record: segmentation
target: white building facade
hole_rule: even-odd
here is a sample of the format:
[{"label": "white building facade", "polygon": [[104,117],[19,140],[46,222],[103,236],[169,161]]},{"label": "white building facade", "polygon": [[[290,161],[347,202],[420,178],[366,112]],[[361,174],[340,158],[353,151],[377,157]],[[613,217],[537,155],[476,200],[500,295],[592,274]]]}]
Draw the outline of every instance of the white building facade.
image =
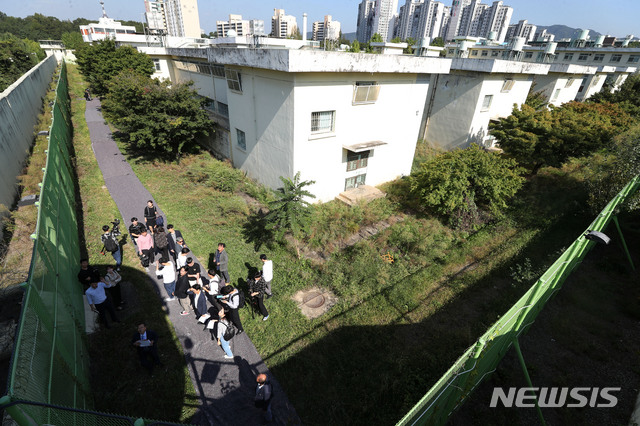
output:
[{"label": "white building facade", "polygon": [[274,9],[274,15],[272,18],[272,25],[271,36],[278,38],[287,38],[292,36],[296,33],[297,29],[297,21],[295,17],[291,15],[286,15],[284,9]]},{"label": "white building facade", "polygon": [[398,10],[398,0],[376,0],[374,10],[372,34],[379,34],[382,38],[383,41],[390,41],[393,39],[395,18]]}]

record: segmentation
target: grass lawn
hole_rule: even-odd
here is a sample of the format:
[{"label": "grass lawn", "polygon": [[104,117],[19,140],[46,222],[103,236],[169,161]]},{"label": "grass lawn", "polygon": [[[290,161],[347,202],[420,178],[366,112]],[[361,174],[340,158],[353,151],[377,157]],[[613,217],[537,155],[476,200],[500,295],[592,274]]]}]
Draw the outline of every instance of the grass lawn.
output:
[{"label": "grass lawn", "polygon": [[[571,242],[591,219],[582,210],[584,194],[569,171],[543,171],[528,183],[504,218],[470,235],[452,231],[435,218],[417,214],[406,206],[402,180],[387,186],[388,198],[351,210],[331,202],[317,208],[308,246],[333,253],[328,261],[320,265],[296,257],[292,249],[268,243],[257,228],[252,216],[268,196],[262,189],[207,153],[187,155],[180,164],[143,160],[130,153],[131,166],[175,226],[181,230],[191,250],[205,263],[211,258],[219,242],[226,242],[232,282],[242,288],[249,271],[260,267],[259,254],[265,252],[274,262],[273,297],[265,303],[272,317],[265,323],[246,310],[241,314],[247,333],[283,387],[305,424],[389,424],[397,422],[475,339],[525,291],[531,282],[513,285],[513,264],[522,265],[515,273],[525,277],[534,273],[527,262],[538,267],[553,260],[557,251]],[[316,285],[334,292],[340,301],[324,316],[309,321],[300,312],[291,297],[296,291]],[[391,215],[402,215],[406,218],[380,233],[343,250],[336,250],[333,243],[361,226]],[[388,252],[396,259],[391,265],[380,257]]]},{"label": "grass lawn", "polygon": [[[199,403],[185,363],[180,344],[155,292],[154,288],[133,252],[125,244],[122,271],[123,281],[128,281],[123,290],[128,303],[127,308],[118,312],[124,324],[89,335],[92,370],[92,389],[95,399],[95,408],[100,411],[175,422],[187,422],[196,411]],[[84,118],[85,106],[83,91],[86,86],[75,65],[67,64],[74,133],[75,162],[79,185],[78,202],[83,208],[78,213],[81,241],[91,264],[97,266],[104,274],[106,265],[115,263],[111,257],[101,255],[101,226],[120,216],[119,212],[104,184],[104,180],[92,150],[89,131]],[[151,376],[140,365],[130,341],[139,321],[143,321],[159,335],[159,352],[165,367]],[[121,230],[126,233],[126,223],[122,223]]]}]

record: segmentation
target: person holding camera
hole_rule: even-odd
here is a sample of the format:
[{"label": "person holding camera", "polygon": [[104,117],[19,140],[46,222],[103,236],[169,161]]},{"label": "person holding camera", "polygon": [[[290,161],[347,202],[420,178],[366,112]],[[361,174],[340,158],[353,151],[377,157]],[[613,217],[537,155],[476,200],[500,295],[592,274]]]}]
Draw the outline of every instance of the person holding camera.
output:
[{"label": "person holding camera", "polygon": [[107,224],[102,227],[103,233],[101,239],[103,246],[102,254],[105,255],[107,251],[111,253],[113,257],[116,262],[116,270],[120,272],[120,268],[122,261],[122,257],[121,252],[117,238],[119,237],[119,233],[117,228],[117,224],[114,223],[113,231],[110,233],[110,228]]}]

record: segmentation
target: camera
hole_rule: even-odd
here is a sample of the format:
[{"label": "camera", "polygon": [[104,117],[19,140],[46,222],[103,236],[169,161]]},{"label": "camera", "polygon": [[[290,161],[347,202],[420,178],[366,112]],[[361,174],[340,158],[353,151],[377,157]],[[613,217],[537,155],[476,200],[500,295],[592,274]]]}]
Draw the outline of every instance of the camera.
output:
[{"label": "camera", "polygon": [[111,232],[112,233],[114,237],[119,237],[121,234],[119,228],[120,220],[116,218],[115,220],[111,222],[113,225]]}]

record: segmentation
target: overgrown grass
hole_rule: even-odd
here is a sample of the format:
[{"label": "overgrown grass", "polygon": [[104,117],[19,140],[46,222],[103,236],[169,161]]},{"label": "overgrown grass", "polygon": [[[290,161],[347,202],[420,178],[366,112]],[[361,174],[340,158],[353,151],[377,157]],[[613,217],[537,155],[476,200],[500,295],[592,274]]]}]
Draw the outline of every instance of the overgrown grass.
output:
[{"label": "overgrown grass", "polygon": [[[89,341],[93,373],[92,384],[96,409],[107,412],[170,421],[187,422],[197,410],[198,400],[186,366],[180,343],[154,289],[136,256],[127,244],[127,239],[123,237],[124,247],[122,279],[130,283],[127,309],[118,313],[123,324],[108,330],[100,331],[90,336]],[[91,264],[96,265],[104,272],[104,265],[113,264],[113,259],[99,254],[102,245],[100,241],[101,226],[120,216],[117,206],[110,196],[92,150],[89,132],[84,116],[85,112],[84,90],[86,86],[75,65],[68,65],[69,88],[71,100],[76,169],[79,185],[79,202],[83,209],[77,216],[82,219],[80,233],[85,239],[84,248]],[[152,377],[140,366],[130,339],[139,321],[145,321],[149,328],[157,332],[160,340],[159,351],[165,368]]]},{"label": "overgrown grass", "polygon": [[[543,172],[529,184],[503,220],[493,223],[470,235],[453,232],[435,219],[415,214],[402,189],[407,185],[403,179],[385,187],[390,195],[387,199],[350,209],[333,202],[316,207],[309,246],[324,248],[358,230],[362,226],[401,212],[408,217],[379,234],[332,255],[324,265],[314,266],[307,260],[298,260],[289,249],[274,244],[265,252],[274,262],[273,297],[265,303],[271,315],[268,323],[252,317],[248,310],[241,313],[248,335],[280,382],[305,424],[389,424],[397,421],[476,338],[526,290],[526,286],[512,286],[510,266],[527,258],[535,263],[547,261],[548,255],[573,239],[583,226],[579,207],[583,197],[568,174]],[[150,161],[132,161],[132,167],[167,215],[168,221],[181,230],[193,252],[206,264],[215,251],[218,242],[226,242],[230,259],[229,268],[233,283],[243,289],[248,270],[261,267],[257,250],[245,231],[256,207],[237,191],[244,185],[256,185],[247,181],[235,182],[236,192],[228,191],[212,178],[219,167],[226,167],[205,152],[185,158],[179,165]],[[329,312],[317,319],[305,319],[291,298],[296,291],[316,286],[333,291],[340,300]],[[381,256],[389,253],[395,261],[389,264]],[[548,196],[557,197],[552,203]]]}]

